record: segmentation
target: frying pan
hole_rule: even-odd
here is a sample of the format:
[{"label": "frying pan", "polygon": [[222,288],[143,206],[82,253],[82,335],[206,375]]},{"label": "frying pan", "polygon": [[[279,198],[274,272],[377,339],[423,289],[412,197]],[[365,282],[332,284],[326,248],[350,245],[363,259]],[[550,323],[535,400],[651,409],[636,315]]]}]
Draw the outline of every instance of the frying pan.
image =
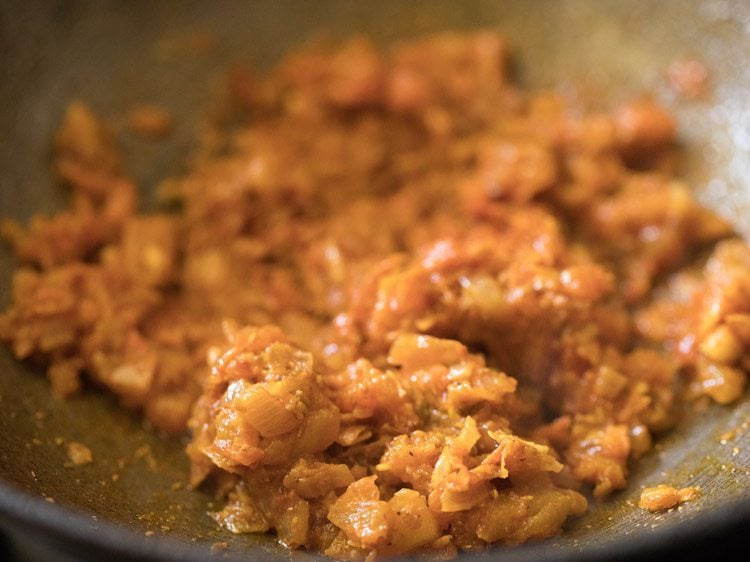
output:
[{"label": "frying pan", "polygon": [[[228,64],[239,60],[265,69],[287,50],[324,31],[335,38],[363,31],[381,43],[443,30],[495,29],[506,35],[517,53],[516,75],[525,87],[582,87],[595,102],[606,106],[648,89],[677,112],[685,155],[681,167],[701,200],[732,221],[744,235],[750,233],[750,70],[744,63],[750,51],[750,5],[741,1],[564,1],[519,0],[462,2],[434,0],[368,2],[268,0],[240,2],[73,0],[24,3],[0,0],[0,215],[25,220],[34,212],[52,212],[63,203],[64,194],[54,183],[48,169],[49,140],[68,102],[80,98],[102,115],[118,116],[137,103],[158,103],[176,116],[176,129],[167,142],[153,143],[121,135],[128,166],[147,196],[160,178],[180,172],[202,117]],[[205,513],[212,507],[210,495],[185,489],[187,465],[181,440],[163,438],[94,388],[66,402],[53,399],[40,369],[15,361],[5,348],[0,349],[0,526],[7,536],[5,560],[126,560],[287,559],[291,556],[266,537],[236,536],[220,531]],[[680,429],[664,437],[634,470],[628,487],[570,524],[565,535],[537,544],[459,557],[513,560],[594,560],[645,559],[672,553],[690,559],[718,552],[726,559],[728,545],[744,545],[742,534],[750,522],[750,396],[735,405],[687,412]],[[711,70],[712,92],[705,100],[689,101],[674,98],[664,86],[664,69],[677,58],[698,57]],[[660,483],[701,486],[703,498],[667,513],[653,515],[635,507],[641,487]],[[86,466],[68,467],[64,443],[82,442],[92,450],[94,461]],[[0,256],[0,306],[8,305],[12,259],[4,248]],[[299,552],[294,558],[320,558]]]}]

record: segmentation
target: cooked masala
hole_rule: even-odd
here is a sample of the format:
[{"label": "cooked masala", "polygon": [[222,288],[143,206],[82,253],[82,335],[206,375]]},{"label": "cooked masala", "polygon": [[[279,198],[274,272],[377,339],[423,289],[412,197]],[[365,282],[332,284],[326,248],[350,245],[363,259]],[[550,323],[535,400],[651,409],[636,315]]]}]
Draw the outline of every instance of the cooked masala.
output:
[{"label": "cooked masala", "polygon": [[[676,119],[649,96],[631,99],[610,111],[589,108],[554,91],[524,92],[508,76],[508,45],[492,33],[437,35],[378,49],[365,38],[308,47],[290,54],[265,77],[239,70],[229,76],[229,90],[244,117],[231,131],[213,131],[184,174],[164,180],[160,190],[178,209],[138,211],[139,190],[128,176],[110,130],[84,103],[72,102],[54,139],[54,171],[70,189],[69,206],[52,217],[35,216],[27,226],[5,220],[1,230],[17,255],[11,306],[0,317],[0,337],[19,358],[45,366],[55,395],[68,397],[86,383],[104,387],[166,434],[190,434],[191,485],[214,489],[224,502],[214,520],[233,533],[274,533],[280,543],[346,560],[418,552],[443,556],[491,545],[515,545],[561,533],[567,521],[626,485],[633,463],[679,420],[679,405],[699,398],[729,405],[742,394],[750,365],[750,249],[723,219],[700,205],[676,171]],[[665,504],[661,488],[648,502]]]},{"label": "cooked masala", "polygon": [[700,489],[696,487],[677,488],[673,486],[664,484],[660,484],[655,486],[644,488],[641,493],[639,501],[639,507],[653,512],[666,511],[673,509],[686,502],[700,498]]}]

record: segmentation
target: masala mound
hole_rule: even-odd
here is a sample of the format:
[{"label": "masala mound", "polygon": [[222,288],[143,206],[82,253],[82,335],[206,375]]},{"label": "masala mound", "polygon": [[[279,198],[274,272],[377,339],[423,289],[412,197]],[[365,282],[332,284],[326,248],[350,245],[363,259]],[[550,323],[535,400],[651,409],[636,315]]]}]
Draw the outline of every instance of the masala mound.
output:
[{"label": "masala mound", "polygon": [[232,533],[274,533],[282,544],[349,560],[419,552],[441,557],[494,544],[514,545],[562,533],[566,522],[626,484],[633,461],[651,449],[653,438],[675,426],[685,401],[709,399],[728,405],[742,395],[750,366],[750,248],[723,219],[699,205],[676,171],[676,119],[650,97],[637,97],[605,113],[554,91],[524,92],[508,79],[508,45],[493,33],[436,35],[378,50],[365,38],[308,47],[292,53],[265,77],[241,70],[230,72],[227,90],[240,123],[231,129],[211,128],[184,176],[165,179],[159,190],[178,210],[138,211],[138,189],[126,174],[111,130],[82,103],[71,103],[54,144],[54,169],[71,191],[70,206],[53,217],[34,217],[28,226],[5,220],[1,229],[18,256],[11,307],[0,317],[0,336],[20,358],[46,366],[53,390],[61,398],[77,391],[85,379],[112,392],[165,433],[190,432],[191,483],[214,488],[226,504],[212,516]]}]

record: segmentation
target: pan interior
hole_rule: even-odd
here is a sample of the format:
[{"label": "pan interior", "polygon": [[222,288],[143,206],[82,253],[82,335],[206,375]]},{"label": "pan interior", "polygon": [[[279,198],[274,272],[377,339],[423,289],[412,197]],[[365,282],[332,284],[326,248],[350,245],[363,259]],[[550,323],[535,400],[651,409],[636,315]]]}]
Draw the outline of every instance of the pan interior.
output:
[{"label": "pan interior", "polygon": [[[402,2],[355,3],[333,0],[311,3],[263,0],[246,4],[228,2],[100,2],[78,1],[0,5],[0,168],[0,214],[25,221],[34,212],[51,212],[62,204],[64,193],[54,185],[47,166],[49,139],[69,101],[80,98],[103,115],[116,115],[139,103],[158,103],[174,114],[177,127],[167,142],[153,143],[122,137],[128,166],[146,194],[165,175],[178,172],[191,148],[194,132],[229,63],[243,60],[263,69],[277,60],[286,50],[324,32],[338,38],[362,31],[382,43],[446,29],[494,29],[506,35],[515,49],[519,79],[526,87],[568,87],[579,83],[601,104],[609,104],[648,89],[676,111],[685,148],[684,172],[702,201],[733,221],[742,233],[750,233],[750,140],[750,101],[742,94],[750,80],[750,68],[734,65],[750,47],[750,10],[741,2],[582,2],[494,1],[460,2],[425,0]],[[225,543],[231,552],[256,547],[277,552],[268,539],[222,533],[206,514],[212,498],[186,489],[187,462],[180,441],[161,439],[135,417],[93,389],[64,403],[52,399],[44,376],[31,365],[20,365],[5,348],[0,350],[0,480],[16,488],[84,511],[96,527],[103,520],[143,533]],[[735,499],[750,501],[750,453],[745,420],[750,419],[750,399],[746,396],[739,405],[689,414],[685,424],[669,435],[639,464],[626,489],[571,524],[568,535],[550,542],[559,552],[594,548],[603,543],[637,537],[710,512]],[[712,70],[713,94],[709,100],[686,103],[671,98],[664,86],[664,68],[681,56],[697,56]],[[654,516],[636,507],[641,486],[662,483],[701,486],[703,498],[672,512]],[[93,451],[94,463],[70,468],[64,443],[81,441]],[[5,248],[0,255],[0,305],[9,303],[11,258]],[[212,37],[210,48],[186,55],[177,46],[197,36]]]}]

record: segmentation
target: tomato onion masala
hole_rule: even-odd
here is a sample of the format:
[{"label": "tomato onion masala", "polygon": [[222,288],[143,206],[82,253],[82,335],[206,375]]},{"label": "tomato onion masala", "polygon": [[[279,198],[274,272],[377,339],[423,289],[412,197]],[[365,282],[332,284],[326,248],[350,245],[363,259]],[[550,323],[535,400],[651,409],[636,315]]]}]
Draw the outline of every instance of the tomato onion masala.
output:
[{"label": "tomato onion masala", "polygon": [[87,381],[113,393],[164,433],[190,433],[191,483],[214,488],[224,502],[213,518],[233,533],[273,533],[282,544],[348,560],[416,552],[445,556],[494,544],[514,545],[560,533],[567,521],[626,485],[632,463],[651,448],[653,438],[675,426],[679,404],[701,399],[729,405],[742,394],[750,361],[750,249],[726,221],[700,205],[677,174],[676,123],[669,111],[647,96],[630,99],[607,112],[555,91],[525,92],[508,79],[508,45],[493,33],[437,35],[378,49],[365,38],[308,47],[290,54],[267,76],[232,71],[227,85],[243,120],[229,131],[210,128],[184,174],[163,181],[158,193],[174,205],[147,212],[138,211],[138,189],[125,170],[111,130],[83,102],[72,102],[54,139],[54,170],[71,191],[68,207],[51,217],[35,216],[26,227],[8,219],[1,228],[18,258],[11,305],[0,318],[0,337],[19,358],[45,365],[55,395],[70,396]]}]

